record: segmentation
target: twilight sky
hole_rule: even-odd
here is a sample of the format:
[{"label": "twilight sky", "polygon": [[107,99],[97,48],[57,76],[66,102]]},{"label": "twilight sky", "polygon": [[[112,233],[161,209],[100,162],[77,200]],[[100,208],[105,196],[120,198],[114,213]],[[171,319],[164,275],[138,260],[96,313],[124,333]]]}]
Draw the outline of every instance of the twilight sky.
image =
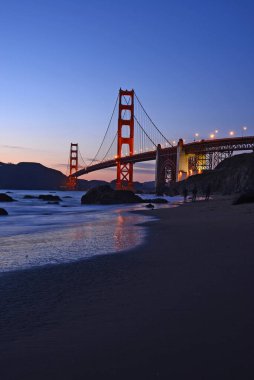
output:
[{"label": "twilight sky", "polygon": [[[227,136],[230,130],[241,136],[243,126],[247,126],[249,135],[254,135],[254,0],[125,0],[0,0],[0,162],[34,161],[64,171],[68,160],[70,142],[78,142],[84,158],[93,157],[106,129],[119,87],[134,89],[152,118],[169,140],[176,140],[180,137],[192,141],[196,132],[206,139],[215,129],[219,130],[218,137]],[[139,164],[135,171],[135,180],[153,180],[151,164]],[[115,170],[91,173],[86,179],[115,179]]]}]

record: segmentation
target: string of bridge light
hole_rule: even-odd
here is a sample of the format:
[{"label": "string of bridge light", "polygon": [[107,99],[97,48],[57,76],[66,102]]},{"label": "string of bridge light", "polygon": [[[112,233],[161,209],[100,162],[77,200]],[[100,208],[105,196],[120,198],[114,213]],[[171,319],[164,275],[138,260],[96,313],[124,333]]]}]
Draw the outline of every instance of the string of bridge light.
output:
[{"label": "string of bridge light", "polygon": [[[138,124],[139,128],[141,125],[141,129],[144,133],[142,137],[143,138],[148,137],[148,145],[152,142],[152,149],[158,145],[159,144],[164,147],[168,147],[173,145],[172,144],[159,129],[149,115],[140,101],[136,93],[134,95],[136,100],[135,105],[135,120]],[[149,150],[149,146],[147,146],[145,146],[145,150]],[[142,147],[141,148],[143,151]]]},{"label": "string of bridge light", "polygon": [[[210,133],[209,137],[210,139],[214,139],[218,136],[219,132],[219,131],[220,130],[216,129],[214,131]],[[246,127],[248,126],[242,126],[241,129],[242,136],[244,136],[248,128]],[[236,131],[232,130],[231,129],[228,133],[229,136],[232,137],[236,135]],[[195,133],[194,137],[198,139],[200,135],[199,133]]]},{"label": "string of bridge light", "polygon": [[[219,138],[219,134],[220,134],[218,129],[215,129],[214,131],[209,134],[207,138],[206,138],[201,134],[197,132],[194,134],[192,139],[188,139],[190,141],[195,141],[197,142],[203,140],[214,140]],[[247,132],[248,128],[247,126],[242,126],[241,129],[241,137],[245,137]],[[228,136],[232,138],[232,137],[237,136],[237,131],[233,130],[229,130],[231,131],[228,131]],[[172,142],[173,146],[176,146],[178,142],[179,141],[173,140]],[[183,139],[183,143],[187,143],[188,142],[187,139],[185,139]],[[221,138],[226,138],[226,136],[222,136]]]},{"label": "string of bridge light", "polygon": [[[135,112],[134,119],[135,123],[134,134],[134,154],[143,153],[155,150],[159,143],[163,149],[164,148],[177,145],[176,139],[171,142],[165,137],[155,124],[147,113],[136,94],[135,95]],[[117,133],[116,131],[110,139],[109,132],[115,114],[117,102],[120,100],[118,95],[104,136],[102,141],[96,154],[89,164],[87,165],[79,150],[79,154],[86,168],[90,166],[95,162],[104,162],[110,159],[116,159],[115,155],[117,139]],[[212,140],[218,138],[219,130],[217,129],[210,133],[208,139]],[[200,133],[196,132],[194,135],[194,141],[201,141]],[[122,156],[128,156],[129,154],[127,147],[123,146]],[[243,137],[248,129],[246,125],[241,127]],[[232,130],[228,132],[230,137],[235,136],[236,132]],[[106,145],[109,147],[104,154],[102,151],[104,147],[105,150]],[[110,144],[106,144],[106,140],[108,137],[110,141]],[[98,158],[100,153],[102,153],[102,158]],[[185,144],[187,139],[182,139]]]}]

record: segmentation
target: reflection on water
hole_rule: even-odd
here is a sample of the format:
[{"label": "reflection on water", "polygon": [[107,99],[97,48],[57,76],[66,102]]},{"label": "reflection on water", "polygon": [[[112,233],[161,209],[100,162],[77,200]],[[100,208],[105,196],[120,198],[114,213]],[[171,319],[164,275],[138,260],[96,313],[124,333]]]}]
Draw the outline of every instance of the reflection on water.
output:
[{"label": "reflection on water", "polygon": [[[47,191],[14,191],[12,195],[16,202],[0,205],[8,211],[9,217],[0,218],[0,272],[20,269],[49,264],[68,262],[108,253],[118,252],[135,247],[141,243],[144,237],[144,227],[136,226],[151,218],[140,215],[132,214],[126,211],[136,209],[145,209],[144,205],[113,206],[81,205],[80,200],[84,192],[54,192],[61,198],[60,205],[48,204],[38,199],[38,195],[48,193]],[[24,198],[24,195],[33,195],[30,199]],[[142,195],[151,199],[154,195]],[[157,207],[164,207],[162,204]]]},{"label": "reflection on water", "polygon": [[134,225],[137,223],[137,218],[132,216],[133,215],[127,215],[129,216],[124,215],[119,211],[117,216],[116,219],[114,235],[114,251],[118,251],[126,249],[126,245],[128,245],[128,248],[135,247],[138,243],[139,245],[142,235],[142,229],[139,227]]},{"label": "reflection on water", "polygon": [[41,265],[52,264],[72,261],[112,252],[117,252],[135,247],[141,243],[144,236],[144,228],[134,225],[145,221],[143,216],[129,214],[123,210],[118,210],[114,212],[109,213],[103,212],[96,216],[93,221],[84,217],[81,223],[70,226],[66,226],[62,225],[61,228],[53,228],[49,230],[40,229],[36,232],[30,233],[21,233],[11,236],[0,237],[0,271],[7,271],[36,266]]}]

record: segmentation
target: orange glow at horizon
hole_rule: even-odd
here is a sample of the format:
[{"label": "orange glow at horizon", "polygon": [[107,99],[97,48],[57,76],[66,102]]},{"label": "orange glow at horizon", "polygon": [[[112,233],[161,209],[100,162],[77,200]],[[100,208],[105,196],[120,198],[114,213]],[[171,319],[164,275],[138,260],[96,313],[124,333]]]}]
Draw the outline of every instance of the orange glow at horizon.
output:
[{"label": "orange glow at horizon", "polygon": [[[112,170],[104,169],[102,170],[96,171],[88,174],[78,178],[80,179],[89,180],[103,180],[109,182],[115,180],[116,180],[116,171]],[[155,174],[151,173],[136,173],[135,175],[135,166],[134,168],[134,182],[141,182],[154,181],[155,179]]]},{"label": "orange glow at horizon", "polygon": [[[49,151],[41,152],[31,149],[19,149],[18,147],[11,149],[1,149],[0,162],[6,163],[17,164],[21,162],[28,162],[39,163],[47,167],[60,171],[65,175],[67,175],[67,163],[68,162],[64,163],[66,157],[58,157],[60,156],[58,152],[51,152]],[[93,172],[83,176],[79,179],[92,180],[103,180],[109,182],[116,179],[116,167],[111,169],[105,169]],[[138,167],[135,173],[135,165],[134,168],[134,181],[142,182],[151,181],[155,181],[155,175],[153,171],[147,171],[147,173],[138,173]]]}]

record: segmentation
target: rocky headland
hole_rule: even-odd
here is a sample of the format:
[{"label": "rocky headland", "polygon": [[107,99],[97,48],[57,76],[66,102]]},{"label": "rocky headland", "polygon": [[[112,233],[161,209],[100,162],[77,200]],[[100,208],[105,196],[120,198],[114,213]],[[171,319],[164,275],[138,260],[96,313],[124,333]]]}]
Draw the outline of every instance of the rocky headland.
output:
[{"label": "rocky headland", "polygon": [[172,195],[182,194],[185,188],[190,192],[195,186],[197,189],[199,194],[205,194],[208,187],[210,187],[211,193],[216,193],[224,195],[228,195],[238,193],[254,193],[254,153],[245,153],[230,157],[221,162],[214,170],[205,172],[198,175],[194,175],[183,181],[171,185],[167,192]]}]

